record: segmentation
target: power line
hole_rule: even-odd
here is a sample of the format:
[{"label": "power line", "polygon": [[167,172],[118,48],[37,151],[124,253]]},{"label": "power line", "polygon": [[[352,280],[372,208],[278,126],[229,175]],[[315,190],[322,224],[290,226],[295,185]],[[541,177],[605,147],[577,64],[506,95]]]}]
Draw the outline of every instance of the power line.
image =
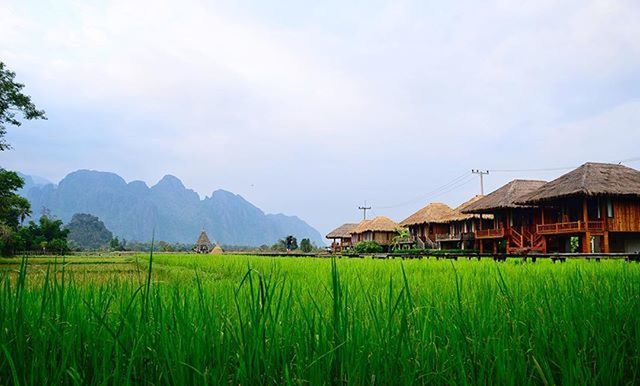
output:
[{"label": "power line", "polygon": [[489,172],[530,172],[551,171],[558,171],[565,170],[574,169],[578,166],[571,166],[569,167],[560,167],[548,168],[526,169],[492,169],[486,170]]},{"label": "power line", "polygon": [[[473,169],[470,174],[466,172],[456,177],[445,184],[437,188],[422,195],[413,198],[409,200],[391,205],[377,206],[366,208],[375,214],[374,209],[390,209],[408,205],[420,200],[432,199],[452,191],[468,184],[474,179],[473,174],[479,174],[481,181],[481,194],[484,194],[483,190],[483,176],[492,172],[501,173],[524,172],[541,172],[560,171],[574,169],[580,166],[565,166],[561,167],[538,168],[520,169],[487,169],[485,170]],[[636,162],[640,161],[640,156],[620,160],[612,161],[610,163],[621,163]],[[364,208],[359,207],[360,210],[364,210],[366,215]]]},{"label": "power line", "polygon": [[[557,167],[543,168],[521,169],[489,169],[488,172],[537,172],[556,171],[560,171],[574,169],[581,165],[573,165],[575,166]],[[610,161],[610,163],[617,164],[640,161],[640,156],[635,157],[619,160]]]},{"label": "power line", "polygon": [[390,205],[380,206],[375,206],[376,209],[389,209],[407,205],[426,198],[444,189],[446,189],[464,180],[472,179],[474,177],[467,172],[451,180],[445,184],[438,187],[433,190],[419,196],[417,196],[409,200],[402,202]]}]

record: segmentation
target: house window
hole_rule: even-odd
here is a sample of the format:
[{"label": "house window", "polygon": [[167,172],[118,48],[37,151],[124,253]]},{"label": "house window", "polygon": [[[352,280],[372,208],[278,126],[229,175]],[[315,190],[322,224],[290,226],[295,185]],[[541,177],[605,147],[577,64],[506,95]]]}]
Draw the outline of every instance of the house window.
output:
[{"label": "house window", "polygon": [[609,199],[611,198],[607,199],[607,216],[608,218],[612,218],[614,217],[614,213],[613,206],[611,199]]}]

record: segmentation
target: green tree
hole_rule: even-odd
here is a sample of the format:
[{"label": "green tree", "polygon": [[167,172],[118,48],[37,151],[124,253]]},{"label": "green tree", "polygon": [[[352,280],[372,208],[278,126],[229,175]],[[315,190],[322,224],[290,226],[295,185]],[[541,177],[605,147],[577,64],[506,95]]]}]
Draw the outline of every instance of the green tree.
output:
[{"label": "green tree", "polygon": [[31,214],[29,201],[15,193],[16,191],[24,186],[24,181],[20,178],[16,172],[0,169],[0,222],[15,230],[23,222],[25,218]]},{"label": "green tree", "polygon": [[300,245],[300,249],[305,253],[310,253],[313,249],[310,239],[306,238],[305,238],[301,240]]},{"label": "green tree", "polygon": [[104,248],[109,246],[113,236],[112,232],[108,230],[102,221],[97,217],[90,214],[78,213],[73,215],[72,219],[66,227],[69,231],[69,240],[82,249],[94,250]]},{"label": "green tree", "polygon": [[22,125],[16,116],[17,113],[21,113],[23,119],[29,120],[38,119],[46,119],[44,111],[38,110],[31,100],[30,96],[22,94],[23,84],[15,82],[15,73],[6,68],[5,64],[0,61],[0,152],[11,148],[5,139],[6,129],[7,124],[18,126]]},{"label": "green tree", "polygon": [[298,249],[298,245],[296,237],[292,236],[294,235],[290,235],[285,238],[285,240],[286,250],[289,251]]},{"label": "green tree", "polygon": [[400,242],[409,240],[410,235],[409,230],[406,228],[402,228],[398,230],[397,229],[396,234],[393,238],[393,248],[395,249],[399,247],[400,243]]},{"label": "green tree", "polygon": [[120,241],[117,236],[111,240],[109,244],[111,250],[114,251],[122,251],[126,248],[125,247],[124,245],[125,241],[121,242]]},{"label": "green tree", "polygon": [[7,255],[13,254],[15,250],[20,250],[25,248],[24,239],[18,232],[19,227],[26,217],[31,214],[30,205],[26,199],[16,194],[16,191],[24,186],[24,181],[19,177],[17,173],[0,168],[0,254]]},{"label": "green tree", "polygon": [[[20,228],[13,239],[13,252],[21,250],[37,251],[45,253],[66,254],[69,250],[67,239],[70,230],[64,228],[61,220],[52,219],[47,216],[42,216],[37,224],[31,220],[28,225]],[[20,244],[20,248],[16,247]]]}]

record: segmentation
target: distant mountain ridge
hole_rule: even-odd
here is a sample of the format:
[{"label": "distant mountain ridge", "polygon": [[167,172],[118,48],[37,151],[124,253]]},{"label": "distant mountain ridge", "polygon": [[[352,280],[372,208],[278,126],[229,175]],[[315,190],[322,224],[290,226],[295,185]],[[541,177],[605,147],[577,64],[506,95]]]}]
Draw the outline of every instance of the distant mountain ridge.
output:
[{"label": "distant mountain ridge", "polygon": [[40,183],[29,176],[23,176],[27,182],[20,193],[31,202],[34,217],[40,215],[43,207],[66,224],[75,213],[88,213],[99,217],[114,235],[128,240],[149,241],[155,228],[156,239],[171,242],[194,243],[203,227],[212,239],[222,244],[233,245],[260,246],[264,244],[271,245],[279,239],[291,234],[299,239],[308,238],[318,245],[324,245],[324,241],[319,232],[298,217],[279,214],[267,214],[240,196],[224,190],[215,190],[212,195],[201,200],[196,192],[185,187],[178,177],[165,175],[156,185],[149,187],[143,181],[132,181],[128,183],[121,177],[114,173],[86,170],[78,170],[67,175],[58,185]]}]

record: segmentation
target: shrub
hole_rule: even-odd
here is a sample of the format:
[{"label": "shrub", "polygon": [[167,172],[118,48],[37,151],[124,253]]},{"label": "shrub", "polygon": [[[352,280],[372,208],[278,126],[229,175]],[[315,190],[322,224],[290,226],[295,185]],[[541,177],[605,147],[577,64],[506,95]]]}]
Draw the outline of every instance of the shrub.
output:
[{"label": "shrub", "polygon": [[365,241],[359,243],[354,246],[354,252],[357,253],[381,253],[384,251],[382,246],[376,242],[374,241]]}]

